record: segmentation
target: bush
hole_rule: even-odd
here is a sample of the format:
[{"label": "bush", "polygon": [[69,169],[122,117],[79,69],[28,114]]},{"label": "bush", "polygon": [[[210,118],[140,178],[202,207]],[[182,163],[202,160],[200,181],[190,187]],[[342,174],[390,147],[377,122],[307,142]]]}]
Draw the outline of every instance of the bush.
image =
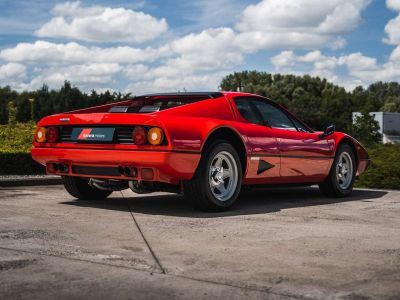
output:
[{"label": "bush", "polygon": [[35,125],[32,123],[18,123],[14,126],[6,125],[0,125],[0,175],[17,175],[40,174],[44,174],[46,169],[31,158],[30,152]]},{"label": "bush", "polygon": [[356,183],[357,187],[392,189],[400,189],[400,145],[394,145],[387,144],[383,145],[376,145],[367,149],[371,159],[371,164],[368,169],[359,179]]},{"label": "bush", "polygon": [[0,125],[0,152],[4,152],[8,153],[12,152],[25,153],[29,153],[30,151],[33,139],[33,135],[35,130],[35,124],[32,122],[28,123],[16,123],[16,125]]}]

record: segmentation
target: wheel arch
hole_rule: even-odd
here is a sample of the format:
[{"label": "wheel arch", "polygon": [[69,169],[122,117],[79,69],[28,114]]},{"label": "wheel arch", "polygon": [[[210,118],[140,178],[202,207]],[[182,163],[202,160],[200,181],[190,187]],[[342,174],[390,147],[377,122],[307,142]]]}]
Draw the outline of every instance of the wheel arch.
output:
[{"label": "wheel arch", "polygon": [[231,143],[239,155],[243,176],[246,172],[247,168],[247,149],[246,144],[238,131],[231,127],[226,126],[222,126],[213,129],[208,135],[205,140],[201,148],[202,153],[216,141],[221,140],[225,140]]},{"label": "wheel arch", "polygon": [[348,136],[344,136],[338,143],[336,148],[335,155],[336,157],[336,153],[341,144],[345,144],[349,145],[352,148],[356,162],[356,167],[358,167],[359,161],[359,156],[358,152],[356,148],[355,142]]}]

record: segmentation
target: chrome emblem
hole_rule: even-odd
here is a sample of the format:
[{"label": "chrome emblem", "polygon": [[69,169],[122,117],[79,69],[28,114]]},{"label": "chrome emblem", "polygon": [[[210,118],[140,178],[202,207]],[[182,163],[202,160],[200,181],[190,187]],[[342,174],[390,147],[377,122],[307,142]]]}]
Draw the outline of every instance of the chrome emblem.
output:
[{"label": "chrome emblem", "polygon": [[62,122],[69,122],[70,120],[70,118],[60,118],[59,121]]}]

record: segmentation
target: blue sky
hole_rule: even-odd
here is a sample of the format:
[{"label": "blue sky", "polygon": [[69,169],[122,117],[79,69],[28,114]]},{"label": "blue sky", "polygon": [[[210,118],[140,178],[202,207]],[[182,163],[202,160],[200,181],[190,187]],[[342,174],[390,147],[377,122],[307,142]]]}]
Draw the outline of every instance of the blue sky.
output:
[{"label": "blue sky", "polygon": [[65,79],[87,91],[108,89],[125,92],[139,93],[186,90],[216,90],[222,77],[234,71],[249,70],[298,74],[309,74],[326,78],[350,90],[359,84],[365,86],[375,81],[400,81],[400,0],[251,0],[149,1],[104,0],[96,1],[26,1],[20,0],[8,1],[0,0],[0,86],[9,85],[18,90],[30,90],[39,88],[44,84],[58,89]]}]

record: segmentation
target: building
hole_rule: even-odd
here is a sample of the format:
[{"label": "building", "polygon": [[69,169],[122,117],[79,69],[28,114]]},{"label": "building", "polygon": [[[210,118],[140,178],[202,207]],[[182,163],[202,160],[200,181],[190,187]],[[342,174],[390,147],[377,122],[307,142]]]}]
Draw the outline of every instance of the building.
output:
[{"label": "building", "polygon": [[[374,118],[378,123],[380,128],[380,132],[382,135],[382,143],[393,143],[400,144],[400,113],[378,112],[370,112],[370,115],[374,116]],[[361,116],[361,112],[353,112],[353,124],[356,117]]]}]

